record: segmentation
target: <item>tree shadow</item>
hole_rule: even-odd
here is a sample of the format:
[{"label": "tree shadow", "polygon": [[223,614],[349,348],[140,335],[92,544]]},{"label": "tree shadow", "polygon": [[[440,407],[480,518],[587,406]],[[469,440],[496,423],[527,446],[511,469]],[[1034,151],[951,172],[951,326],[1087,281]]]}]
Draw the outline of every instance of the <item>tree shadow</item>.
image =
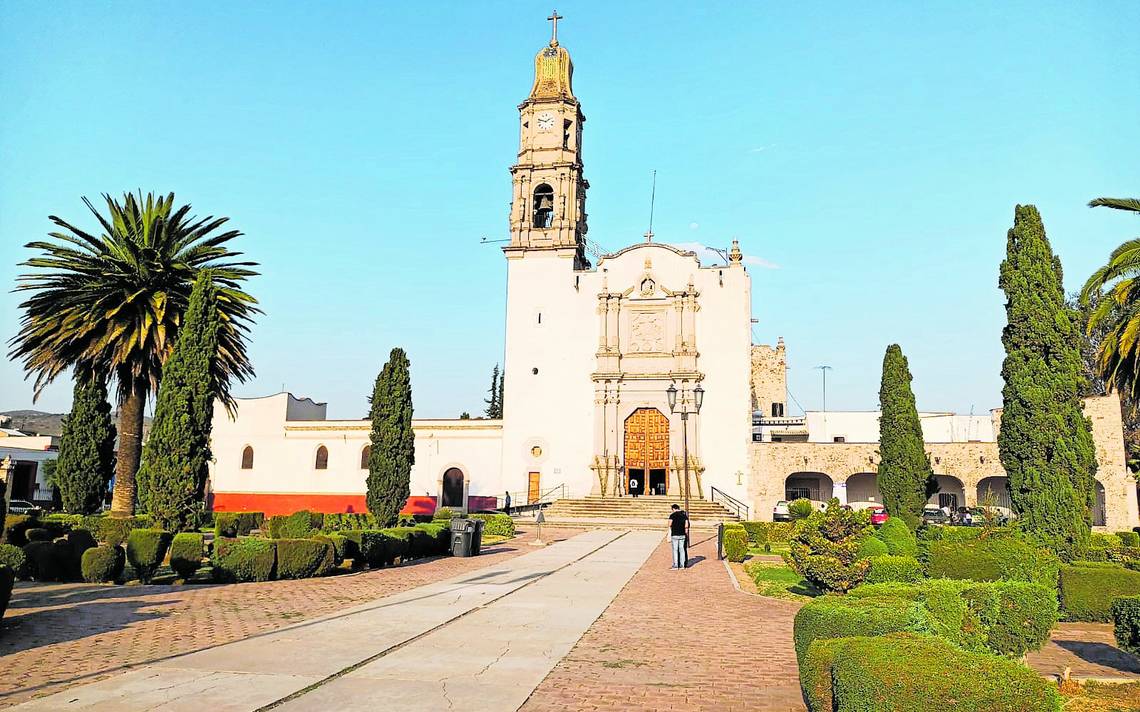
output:
[{"label": "tree shadow", "polygon": [[[69,600],[62,606],[14,616],[9,615],[16,609],[45,606],[45,601],[38,599],[32,602],[16,600],[0,623],[0,657],[36,648],[98,636],[126,628],[140,621],[169,616],[164,608],[181,603],[181,599],[171,599],[159,601],[145,600],[141,597],[153,591],[105,587],[104,596],[81,601]],[[136,600],[117,600],[131,596]]]},{"label": "tree shadow", "polygon": [[1140,659],[1133,656],[1107,643],[1060,639],[1054,639],[1054,643],[1085,661],[1126,673],[1140,673]]}]

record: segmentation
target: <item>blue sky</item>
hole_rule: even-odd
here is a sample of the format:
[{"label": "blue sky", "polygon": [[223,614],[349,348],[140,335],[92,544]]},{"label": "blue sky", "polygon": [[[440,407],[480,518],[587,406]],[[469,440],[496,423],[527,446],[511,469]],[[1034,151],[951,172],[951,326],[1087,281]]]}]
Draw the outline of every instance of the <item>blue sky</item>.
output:
[{"label": "blue sky", "polygon": [[[828,407],[873,409],[884,347],[897,340],[909,356],[920,409],[984,410],[999,405],[1003,301],[995,281],[1016,202],[1037,204],[1072,290],[1122,241],[1140,234],[1140,224],[1127,215],[1084,207],[1093,196],[1140,196],[1138,3],[667,3],[561,2],[560,38],[575,62],[575,89],[587,116],[584,141],[591,237],[612,250],[639,239],[646,228],[650,171],[658,170],[655,232],[661,241],[725,246],[737,235],[747,253],[776,267],[751,266],[756,341],[788,343],[791,393],[808,410],[820,407],[819,364],[829,364]],[[329,402],[331,417],[362,417],[372,380],[394,344],[410,351],[418,415],[448,417],[480,409],[493,364],[502,360],[505,259],[478,239],[505,237],[518,105],[530,88],[533,56],[549,38],[549,6],[530,3],[229,3],[9,2],[0,3],[0,330],[6,341],[18,328],[18,296],[7,291],[28,253],[21,245],[45,234],[50,213],[89,225],[80,197],[127,190],[173,191],[200,213],[229,215],[263,274],[248,285],[265,307],[250,348],[258,379],[235,389],[238,395],[265,395],[281,388]],[[32,407],[32,392],[16,363],[0,364],[0,409]],[[49,387],[35,407],[56,412],[69,407],[70,383]]]}]

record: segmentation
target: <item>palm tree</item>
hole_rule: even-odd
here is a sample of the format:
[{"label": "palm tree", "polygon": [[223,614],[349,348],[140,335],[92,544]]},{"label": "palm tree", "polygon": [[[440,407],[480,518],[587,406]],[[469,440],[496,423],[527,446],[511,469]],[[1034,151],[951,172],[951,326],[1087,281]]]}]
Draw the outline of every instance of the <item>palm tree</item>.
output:
[{"label": "palm tree", "polygon": [[[1137,389],[1140,384],[1140,278],[1140,238],[1135,238],[1122,244],[1112,252],[1107,263],[1092,274],[1082,289],[1080,297],[1083,304],[1093,303],[1086,327],[1089,334],[1100,331],[1103,335],[1096,356],[1096,366],[1100,375],[1108,385],[1125,395],[1127,401],[1137,395]],[[1140,214],[1140,199],[1102,197],[1089,201],[1089,207],[1106,207]]]},{"label": "palm tree", "polygon": [[240,289],[255,263],[233,260],[242,253],[230,251],[225,244],[242,234],[236,230],[216,232],[229,218],[189,216],[190,205],[174,206],[174,194],[144,197],[125,193],[121,202],[105,194],[106,215],[101,214],[86,197],[82,200],[98,221],[102,235],[91,234],[53,215],[49,219],[63,231],[48,233],[55,241],[34,241],[25,246],[41,252],[22,264],[35,270],[18,277],[16,290],[33,293],[20,305],[24,311],[19,332],[10,342],[10,357],[21,359],[28,377],[34,374],[36,396],[63,371],[81,365],[116,377],[120,421],[112,514],[126,517],[134,511],[135,477],[140,461],[144,407],[148,396],[157,390],[163,365],[172,350],[196,275],[208,268],[218,289],[218,312],[222,323],[214,374],[218,395],[227,405],[232,404],[228,383],[234,378],[243,382],[254,374],[246,353],[246,338],[254,315],[260,312],[254,298]]}]

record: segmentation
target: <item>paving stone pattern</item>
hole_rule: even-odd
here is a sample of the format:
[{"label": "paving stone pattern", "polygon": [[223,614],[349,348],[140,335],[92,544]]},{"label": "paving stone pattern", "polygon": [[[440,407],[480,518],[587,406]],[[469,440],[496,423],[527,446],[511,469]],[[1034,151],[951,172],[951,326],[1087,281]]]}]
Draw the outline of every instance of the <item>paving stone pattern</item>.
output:
[{"label": "paving stone pattern", "polygon": [[696,534],[691,554],[697,561],[689,570],[672,571],[668,543],[662,544],[563,660],[537,688],[522,708],[523,712],[565,712],[569,710],[668,710],[673,712],[707,710],[803,710],[792,641],[792,621],[799,604],[751,595],[735,590],[722,563],[715,558],[715,539],[702,541],[703,534]]},{"label": "paving stone pattern", "polygon": [[[0,627],[0,651],[5,675],[0,676],[0,708],[110,676],[139,665],[241,639],[502,562],[533,550],[527,543],[534,535],[525,533],[510,542],[486,548],[481,556],[469,558],[450,557],[418,561],[392,568],[327,578],[219,586],[118,586],[71,584],[18,584]],[[544,528],[543,535],[547,541],[566,539],[579,531]]]},{"label": "paving stone pattern", "polygon": [[1066,667],[1071,668],[1071,675],[1078,678],[1107,678],[1140,680],[1140,660],[1116,648],[1112,624],[1075,622],[1071,623],[1060,623],[1053,631],[1050,642],[1040,651],[1028,655],[1027,661],[1033,668],[1045,675],[1060,675]]}]

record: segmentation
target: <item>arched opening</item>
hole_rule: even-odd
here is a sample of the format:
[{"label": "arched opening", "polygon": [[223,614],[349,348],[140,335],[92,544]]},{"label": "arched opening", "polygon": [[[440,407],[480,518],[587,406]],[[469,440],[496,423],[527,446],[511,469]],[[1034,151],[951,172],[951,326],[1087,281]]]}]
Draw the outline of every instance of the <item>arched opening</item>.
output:
[{"label": "arched opening", "polygon": [[796,472],[789,475],[785,481],[785,499],[790,502],[799,499],[806,499],[810,500],[818,505],[822,505],[833,497],[834,487],[832,479],[827,474],[816,472]]},{"label": "arched opening", "polygon": [[936,475],[939,490],[928,498],[927,506],[936,506],[946,511],[952,512],[967,505],[963,483],[957,477],[942,475]]},{"label": "arched opening", "polygon": [[624,425],[624,454],[626,474],[626,492],[633,496],[646,495],[664,495],[668,493],[669,445],[669,422],[667,417],[655,408],[639,408],[626,418]]},{"label": "arched opening", "polygon": [[1098,481],[1095,484],[1095,496],[1092,514],[1092,522],[1093,526],[1106,526],[1106,495],[1104,486]]},{"label": "arched opening", "polygon": [[461,508],[463,504],[464,474],[459,468],[453,467],[447,469],[444,473],[442,482],[441,503],[440,507]]},{"label": "arched opening", "polygon": [[533,209],[532,224],[534,228],[546,229],[551,227],[553,222],[554,200],[554,193],[552,188],[549,184],[543,183],[535,188],[533,195]]},{"label": "arched opening", "polygon": [[328,449],[322,445],[317,448],[315,459],[315,469],[320,470],[325,470],[328,466]]},{"label": "arched opening", "polygon": [[859,510],[882,505],[882,499],[877,484],[877,473],[864,472],[851,475],[846,479],[846,488],[847,504],[854,509]]},{"label": "arched opening", "polygon": [[369,465],[371,450],[371,445],[365,445],[361,451],[360,462],[360,469],[365,470],[369,469],[370,463]]},{"label": "arched opening", "polygon": [[1008,486],[1008,478],[1004,476],[990,476],[979,480],[977,487],[977,504],[989,503],[993,506],[1007,510],[1007,515],[1012,513],[1012,503]]},{"label": "arched opening", "polygon": [[247,445],[244,448],[242,452],[241,463],[241,469],[245,470],[252,469],[254,464],[254,451],[252,447]]}]

